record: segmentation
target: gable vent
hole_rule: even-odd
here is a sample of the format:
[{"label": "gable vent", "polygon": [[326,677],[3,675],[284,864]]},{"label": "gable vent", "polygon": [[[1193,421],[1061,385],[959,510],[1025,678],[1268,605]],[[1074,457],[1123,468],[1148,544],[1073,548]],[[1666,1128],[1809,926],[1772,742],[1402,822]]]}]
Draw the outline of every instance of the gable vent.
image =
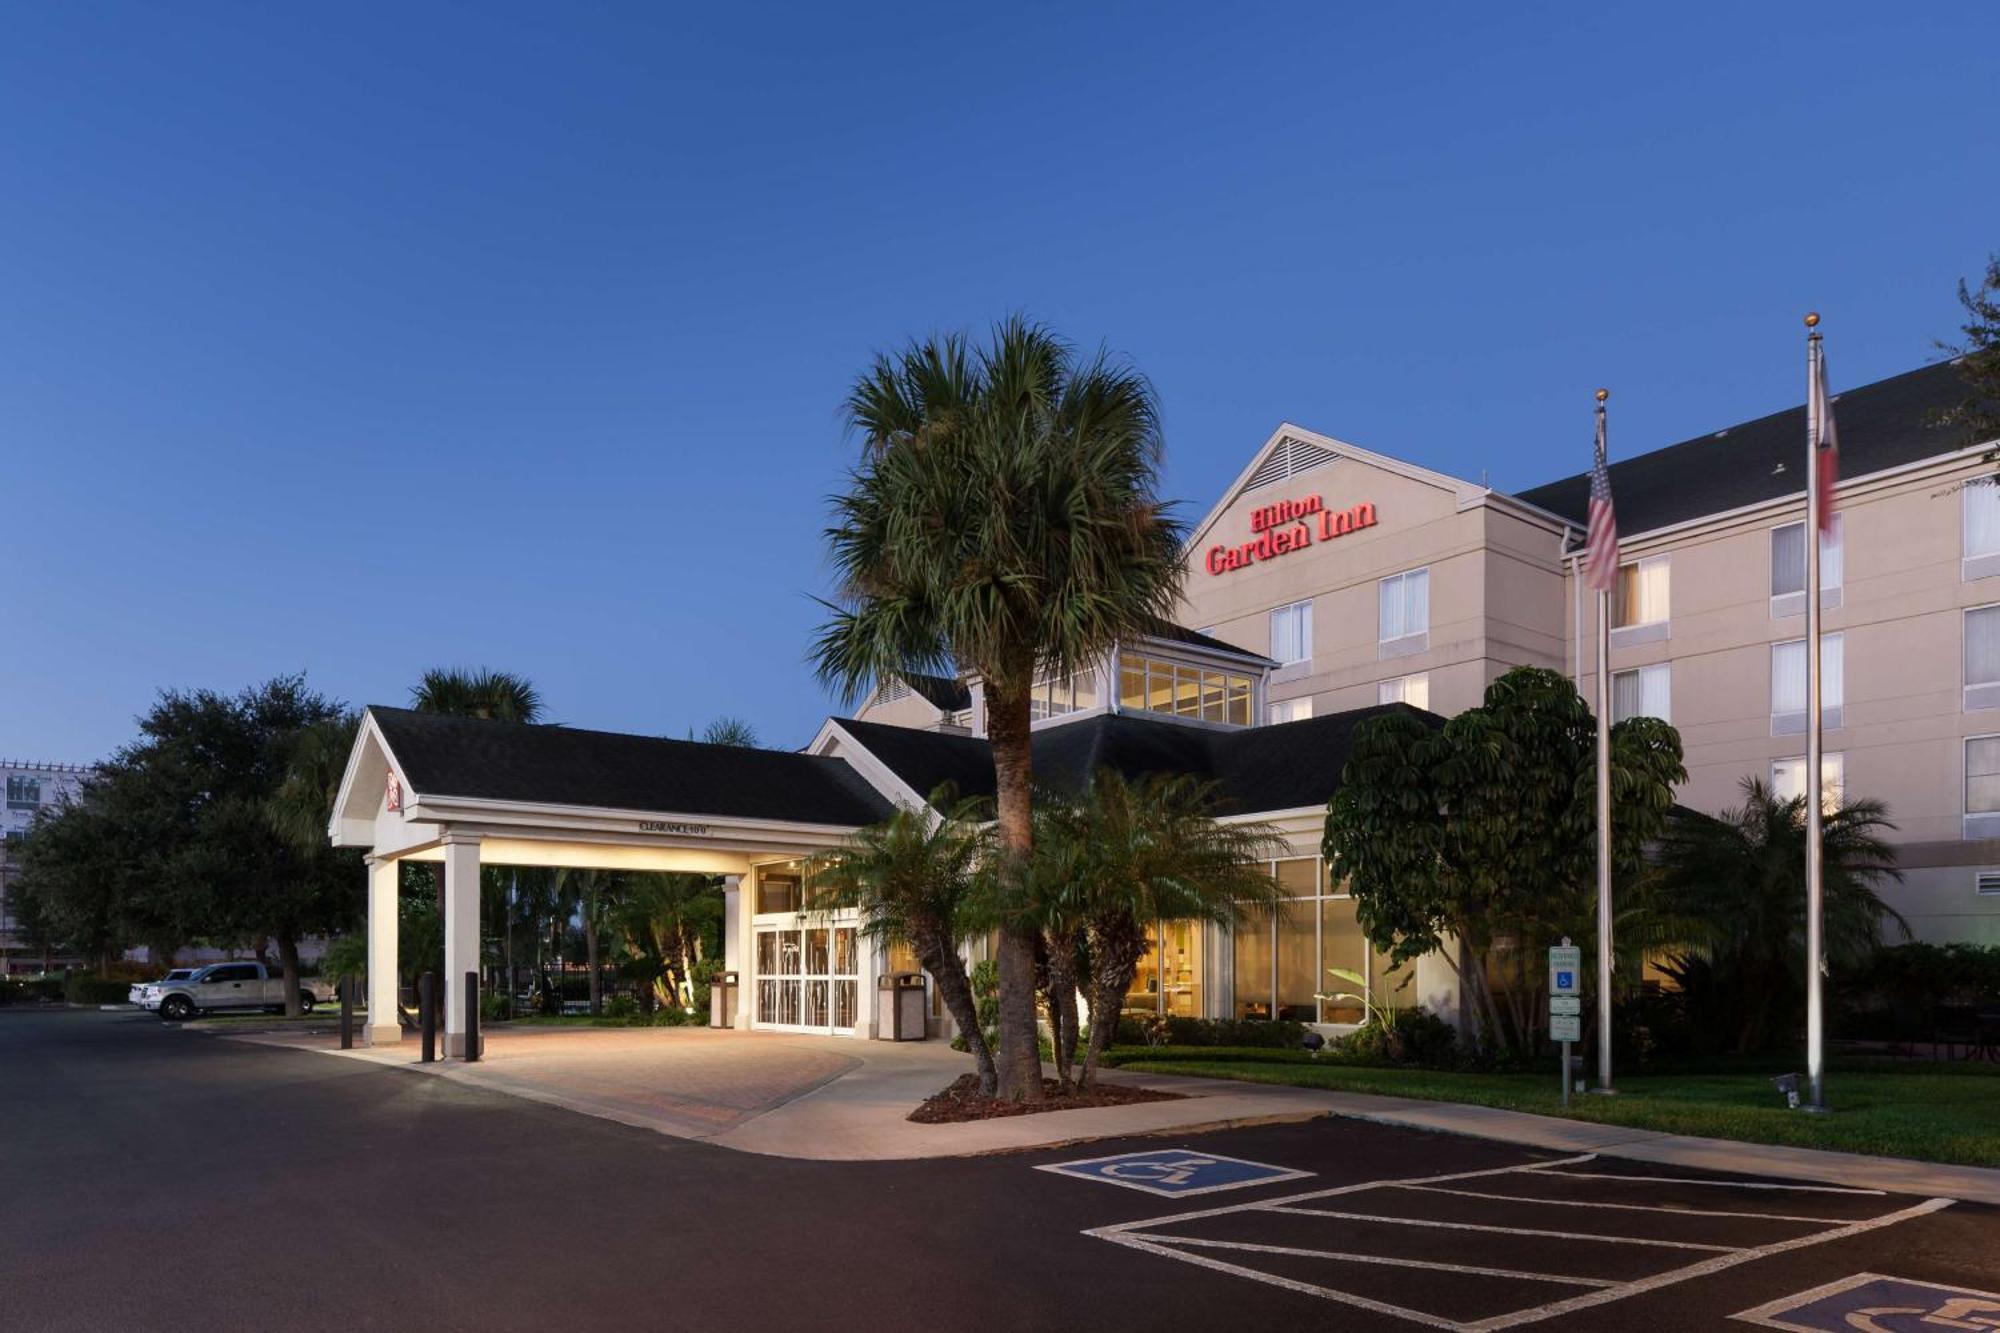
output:
[{"label": "gable vent", "polygon": [[2000,873],[1992,872],[1979,872],[1976,877],[1976,893],[1983,896],[2000,896]]},{"label": "gable vent", "polygon": [[1330,450],[1291,436],[1284,436],[1251,475],[1244,487],[1245,492],[1283,481],[1307,471],[1335,462],[1339,456]]}]

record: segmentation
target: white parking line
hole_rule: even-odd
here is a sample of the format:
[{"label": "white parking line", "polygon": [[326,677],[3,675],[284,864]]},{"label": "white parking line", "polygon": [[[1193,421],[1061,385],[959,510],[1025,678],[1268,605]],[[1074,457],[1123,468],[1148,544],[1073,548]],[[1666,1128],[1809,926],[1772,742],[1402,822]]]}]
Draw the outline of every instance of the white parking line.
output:
[{"label": "white parking line", "polygon": [[[1664,1212],[1696,1217],[1774,1218],[1779,1215],[1532,1198],[1442,1187],[1456,1182],[1503,1175],[1531,1175],[1663,1185],[1682,1184],[1882,1196],[1884,1191],[1755,1181],[1728,1181],[1564,1171],[1556,1169],[1595,1160],[1595,1153],[1555,1161],[1399,1180],[1376,1180],[1289,1196],[1108,1225],[1083,1232],[1120,1245],[1304,1294],[1458,1333],[1487,1333],[1544,1320],[1708,1275],[1764,1257],[1859,1235],[1949,1207],[1955,1200],[1939,1197],[1871,1218],[1857,1220],[1787,1217],[1781,1220],[1808,1222],[1828,1229],[1755,1247],[1734,1247],[1479,1224],[1401,1218],[1300,1207],[1309,1201],[1382,1189],[1407,1189],[1515,1203],[1540,1203]],[[1313,1216],[1559,1239],[1720,1251],[1708,1259],[1636,1280],[1618,1281],[1335,1251],[1163,1234],[1157,1229],[1200,1219],[1256,1212]],[[1219,1250],[1250,1254],[1263,1253],[1595,1288],[1572,1297],[1465,1322],[1230,1262],[1192,1250]]]},{"label": "white parking line", "polygon": [[1274,1204],[1265,1206],[1261,1211],[1301,1216],[1312,1216],[1413,1226],[1616,1244],[1647,1246],[1725,1253],[1734,1252],[1745,1247],[1566,1231],[1427,1219],[1408,1218],[1307,1208],[1280,1206]]},{"label": "white parking line", "polygon": [[1566,1172],[1547,1169],[1561,1163],[1550,1163],[1544,1166],[1525,1168],[1531,1173],[1567,1179],[1622,1181],[1650,1184],[1680,1184],[1726,1188],[1800,1191],[1847,1195],[1884,1196],[1886,1191],[1872,1189],[1775,1182],[1721,1180],[1582,1172]]},{"label": "white parking line", "polygon": [[1561,1208],[1588,1208],[1658,1213],[1688,1217],[1712,1217],[1766,1219],[1834,1226],[1845,1224],[1855,1219],[1782,1214],[1605,1202],[1539,1198],[1532,1196],[1507,1195],[1412,1184],[1392,1184],[1387,1188],[1504,1202],[1533,1204]]}]

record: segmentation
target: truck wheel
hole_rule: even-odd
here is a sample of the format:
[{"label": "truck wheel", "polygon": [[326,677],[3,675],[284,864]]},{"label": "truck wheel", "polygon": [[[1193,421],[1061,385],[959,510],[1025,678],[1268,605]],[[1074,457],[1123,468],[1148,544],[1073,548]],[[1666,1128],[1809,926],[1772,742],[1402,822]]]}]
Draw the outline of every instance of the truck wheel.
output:
[{"label": "truck wheel", "polygon": [[188,997],[180,995],[172,995],[165,998],[160,1004],[159,1011],[161,1018],[166,1021],[181,1022],[193,1019],[198,1011]]},{"label": "truck wheel", "polygon": [[302,1014],[310,1014],[314,1009],[316,1002],[314,995],[309,991],[302,989],[299,994],[299,1006]]}]

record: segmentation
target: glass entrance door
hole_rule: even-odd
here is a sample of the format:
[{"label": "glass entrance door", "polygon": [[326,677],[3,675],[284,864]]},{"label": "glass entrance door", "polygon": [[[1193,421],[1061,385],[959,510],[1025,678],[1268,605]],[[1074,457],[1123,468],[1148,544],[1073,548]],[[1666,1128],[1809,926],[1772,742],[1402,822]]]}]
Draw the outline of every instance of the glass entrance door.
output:
[{"label": "glass entrance door", "polygon": [[860,987],[857,927],[853,923],[801,922],[795,919],[756,926],[757,1020],[759,1027],[819,1033],[852,1033],[857,1026]]}]

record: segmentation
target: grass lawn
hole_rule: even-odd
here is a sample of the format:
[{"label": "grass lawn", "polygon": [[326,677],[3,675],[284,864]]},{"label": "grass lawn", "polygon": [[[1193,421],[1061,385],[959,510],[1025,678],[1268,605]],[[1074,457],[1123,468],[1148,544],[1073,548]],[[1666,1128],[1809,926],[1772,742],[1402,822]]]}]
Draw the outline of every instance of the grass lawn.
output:
[{"label": "grass lawn", "polygon": [[[1743,1062],[1666,1069],[1620,1077],[1618,1097],[1574,1096],[1567,1118],[1672,1133],[2000,1168],[2000,1064],[1857,1059],[1829,1064],[1826,1088],[1833,1115],[1813,1116],[1787,1110],[1769,1079],[1797,1067]],[[1183,1048],[1161,1051],[1125,1047],[1114,1054],[1119,1067],[1142,1072],[1190,1075],[1444,1101],[1562,1116],[1554,1064],[1545,1072],[1466,1073],[1340,1065],[1288,1051]]]}]

